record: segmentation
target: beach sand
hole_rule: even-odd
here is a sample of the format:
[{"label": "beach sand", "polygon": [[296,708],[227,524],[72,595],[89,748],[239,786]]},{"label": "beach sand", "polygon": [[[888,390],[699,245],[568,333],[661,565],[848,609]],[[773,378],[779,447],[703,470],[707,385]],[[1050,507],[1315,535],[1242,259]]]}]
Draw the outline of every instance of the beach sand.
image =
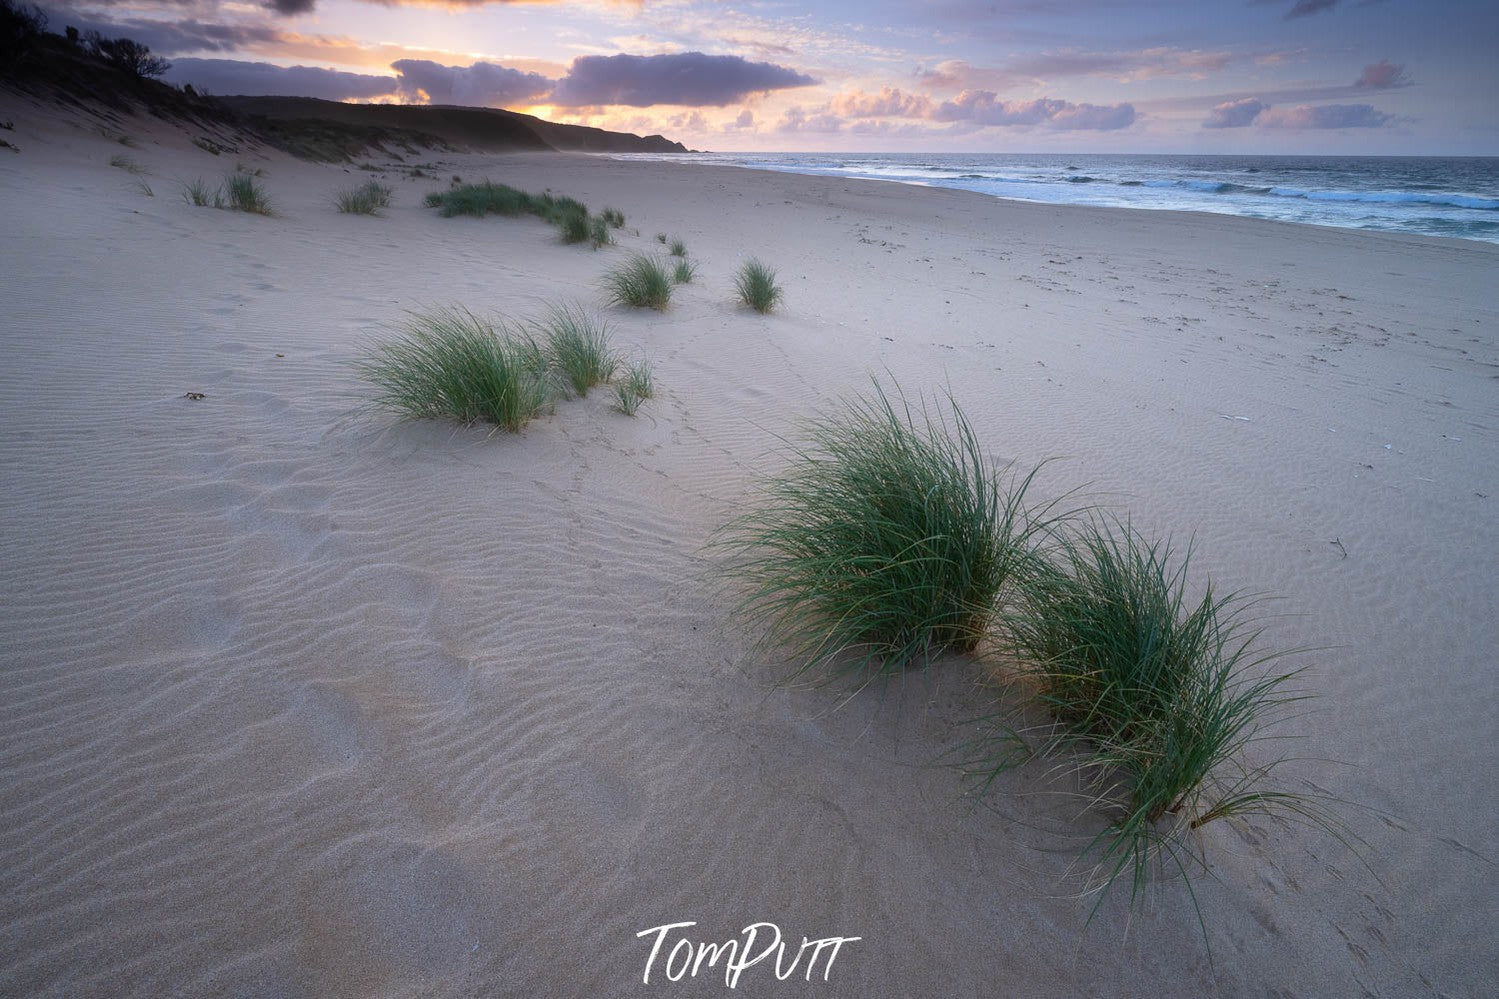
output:
[{"label": "beach sand", "polygon": [[[1499,246],[1197,215],[1034,205],[892,184],[559,155],[428,155],[432,179],[389,174],[397,199],[383,218],[336,214],[332,196],[371,175],[253,150],[211,156],[166,122],[124,119],[129,149],[76,119],[6,97],[0,167],[4,300],[0,318],[0,994],[8,996],[573,996],[729,994],[721,968],[671,983],[659,962],[645,985],[651,927],[694,921],[668,940],[727,941],[752,922],[774,922],[788,938],[859,937],[807,981],[751,966],[735,991],[760,996],[1479,996],[1499,979],[1497,575],[1499,556]],[[735,592],[705,545],[784,461],[781,439],[876,376],[927,396],[950,390],[998,461],[1047,465],[1037,496],[1080,487],[1145,530],[1194,544],[1193,580],[1278,598],[1263,608],[1266,646],[1296,649],[1311,702],[1253,757],[1298,756],[1286,786],[1338,796],[1364,855],[1319,831],[1263,819],[1202,829],[1209,876],[1158,883],[1137,913],[1120,894],[1093,910],[1068,874],[1098,824],[1035,766],[1000,778],[982,803],[952,766],[990,697],[961,659],[884,689],[781,683],[786,669],[732,615]],[[660,231],[685,239],[699,272],[663,312],[606,309],[616,346],[653,364],[657,394],[633,419],[612,412],[605,392],[566,403],[518,435],[372,413],[350,362],[414,308],[454,304],[526,318],[561,300],[604,308],[601,275]],[[441,219],[421,201],[455,175],[566,194],[628,216],[617,246],[593,253],[534,219]],[[179,182],[219,179],[238,162],[263,169],[276,218],[190,207]],[[735,305],[731,275],[748,254],[777,268],[786,301],[768,317]],[[118,154],[147,170],[139,178],[108,164]]]}]

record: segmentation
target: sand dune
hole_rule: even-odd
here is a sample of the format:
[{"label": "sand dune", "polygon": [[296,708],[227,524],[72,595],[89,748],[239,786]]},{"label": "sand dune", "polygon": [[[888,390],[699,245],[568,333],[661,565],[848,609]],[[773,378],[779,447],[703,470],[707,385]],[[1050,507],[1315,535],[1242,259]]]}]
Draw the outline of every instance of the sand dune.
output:
[{"label": "sand dune", "polygon": [[[722,977],[645,984],[648,927],[693,920],[692,939],[725,941],[751,922],[775,922],[792,939],[853,935],[824,983],[747,970],[738,990],[755,995],[1484,995],[1499,974],[1494,671],[1499,520],[1499,247],[1202,216],[1037,206],[895,185],[553,155],[445,156],[423,181],[390,172],[397,202],[382,219],[335,214],[331,196],[370,175],[256,154],[277,218],[190,207],[177,182],[234,168],[163,124],[130,124],[130,150],[76,121],[13,101],[0,170],[6,300],[0,317],[0,637],[0,995],[312,996],[720,994]],[[775,684],[778,669],[739,627],[705,544],[779,462],[777,435],[887,371],[909,391],[953,391],[999,460],[1055,461],[1038,487],[1048,495],[1085,485],[1149,530],[1197,539],[1197,567],[1226,587],[1278,595],[1266,640],[1306,648],[1314,711],[1290,723],[1302,779],[1359,805],[1344,815],[1368,844],[1367,863],[1327,835],[1267,820],[1203,830],[1213,876],[1194,884],[1212,960],[1188,891],[1163,883],[1131,922],[1127,899],[1109,899],[1093,919],[1064,876],[1093,827],[1029,770],[1006,776],[982,808],[946,760],[985,698],[957,662],[882,692]],[[652,361],[659,395],[629,420],[594,392],[514,436],[371,414],[350,362],[406,310],[446,303],[526,317],[561,299],[602,306],[604,269],[661,231],[685,238],[700,271],[665,313],[608,310],[617,344]],[[616,249],[568,248],[540,220],[439,219],[420,199],[453,174],[568,194],[629,217]],[[733,305],[732,270],[751,253],[778,267],[787,301],[768,318]],[[122,151],[141,164],[154,198],[108,161]]]}]

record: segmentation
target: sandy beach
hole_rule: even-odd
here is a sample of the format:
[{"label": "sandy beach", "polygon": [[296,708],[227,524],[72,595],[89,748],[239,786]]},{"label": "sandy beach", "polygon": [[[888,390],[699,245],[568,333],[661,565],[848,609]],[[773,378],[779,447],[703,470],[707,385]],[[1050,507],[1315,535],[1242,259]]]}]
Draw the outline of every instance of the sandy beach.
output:
[{"label": "sandy beach", "polygon": [[[1499,648],[1499,246],[1201,215],[1039,205],[903,185],[555,154],[409,157],[384,217],[337,214],[332,197],[372,175],[253,149],[213,156],[166,122],[127,118],[128,149],[94,126],[6,96],[0,175],[5,302],[0,317],[0,996],[700,996],[730,994],[721,970],[668,982],[642,931],[693,921],[666,940],[727,941],[754,922],[773,923],[791,940],[857,936],[808,981],[749,967],[735,991],[756,996],[1481,996],[1498,980],[1499,726],[1494,654]],[[1077,897],[1067,874],[1094,827],[1034,769],[1005,775],[984,799],[949,765],[990,696],[959,659],[883,690],[777,682],[785,673],[733,616],[735,593],[706,544],[784,461],[781,440],[876,376],[914,393],[953,393],[998,461],[1047,465],[1038,495],[1079,488],[1149,532],[1195,543],[1193,578],[1266,596],[1265,644],[1303,649],[1305,710],[1280,728],[1292,787],[1335,795],[1364,849],[1280,820],[1212,823],[1201,831],[1208,876],[1154,885],[1146,907]],[[351,363],[411,310],[446,304],[521,318],[573,301],[604,311],[617,347],[652,363],[658,395],[628,419],[601,393],[563,404],[518,435],[374,413]],[[441,218],[421,201],[455,176],[565,194],[627,216],[614,248],[568,247],[539,219]],[[600,278],[630,250],[657,250],[656,232],[683,238],[699,271],[664,313],[608,307]],[[181,182],[220,179],[239,162],[263,171],[275,218],[192,207]],[[766,317],[735,304],[732,273],[752,254],[777,268],[786,301]]]}]

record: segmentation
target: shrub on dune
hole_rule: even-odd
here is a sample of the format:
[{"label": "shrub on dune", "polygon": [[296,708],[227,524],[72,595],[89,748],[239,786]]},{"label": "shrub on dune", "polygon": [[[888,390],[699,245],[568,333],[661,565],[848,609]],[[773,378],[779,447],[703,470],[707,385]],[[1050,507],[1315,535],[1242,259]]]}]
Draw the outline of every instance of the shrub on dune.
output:
[{"label": "shrub on dune", "polygon": [[336,195],[335,206],[340,213],[376,215],[382,210],[390,206],[393,195],[392,188],[371,180],[353,189],[340,192]]},{"label": "shrub on dune", "polygon": [[654,393],[651,370],[644,361],[631,366],[624,378],[615,383],[615,399],[614,408],[625,415],[634,416],[643,401],[652,397]]},{"label": "shrub on dune", "polygon": [[971,652],[980,642],[1031,543],[1049,528],[1049,506],[1028,515],[1022,503],[1035,472],[1016,479],[990,466],[966,417],[950,399],[947,415],[922,407],[918,415],[898,392],[892,400],[876,382],[874,395],[849,401],[843,411],[813,424],[806,444],[794,451],[789,469],[766,485],[760,508],[729,525],[720,541],[728,550],[733,570],[746,578],[749,588],[741,612],[765,626],[768,639],[789,646],[805,668],[829,666],[866,674],[893,673],[923,666],[943,651]]},{"label": "shrub on dune", "polygon": [[673,286],[672,277],[660,259],[636,253],[605,276],[605,285],[612,303],[640,307],[648,307],[663,311],[669,303]]},{"label": "shrub on dune", "polygon": [[267,193],[251,174],[234,173],[228,177],[224,186],[225,207],[244,212],[270,216],[273,212]]},{"label": "shrub on dune", "polygon": [[543,346],[553,366],[574,394],[585,397],[589,388],[610,381],[614,376],[619,362],[609,343],[606,324],[579,306],[571,305],[552,306],[544,320],[537,324]]},{"label": "shrub on dune", "polygon": [[741,268],[736,277],[736,288],[742,303],[762,314],[768,313],[783,297],[782,289],[776,284],[774,271],[757,259],[751,258]]},{"label": "shrub on dune", "polygon": [[546,407],[549,399],[549,380],[546,359],[534,339],[498,320],[487,320],[462,309],[441,309],[414,314],[397,330],[398,336],[373,348],[356,366],[359,374],[377,388],[375,403],[409,417],[447,417],[466,423],[490,421],[509,431],[517,431]]},{"label": "shrub on dune", "polygon": [[1296,673],[1265,669],[1283,655],[1253,651],[1258,635],[1244,624],[1245,600],[1216,594],[1210,583],[1195,604],[1187,599],[1187,557],[1174,561],[1168,544],[1146,540],[1133,527],[1094,518],[1058,540],[1053,558],[1033,561],[1019,578],[1014,609],[1005,617],[1003,630],[1017,676],[1054,721],[1031,731],[1004,730],[991,775],[1027,758],[1062,756],[1078,775],[1090,799],[1115,808],[1115,821],[1088,846],[1096,861],[1090,887],[1101,888],[1126,875],[1136,900],[1147,886],[1153,861],[1162,857],[1187,872],[1179,834],[1220,818],[1252,812],[1279,812],[1332,829],[1327,813],[1303,796],[1264,788],[1264,779],[1277,764],[1246,769],[1241,760],[1243,747],[1259,738],[1261,725],[1298,697],[1284,687]]}]

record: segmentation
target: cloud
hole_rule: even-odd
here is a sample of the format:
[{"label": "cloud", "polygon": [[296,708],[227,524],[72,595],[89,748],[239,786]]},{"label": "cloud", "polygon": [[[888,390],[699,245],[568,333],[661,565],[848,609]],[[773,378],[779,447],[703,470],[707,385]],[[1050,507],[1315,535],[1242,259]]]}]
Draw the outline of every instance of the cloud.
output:
[{"label": "cloud", "polygon": [[1002,101],[993,92],[968,90],[961,93],[952,101],[942,103],[931,115],[934,120],[950,122],[969,122],[979,125],[1007,127],[1045,125],[1052,128],[1068,130],[1116,130],[1130,126],[1137,119],[1133,105],[1126,103],[1108,106],[1072,103],[1056,99],[1044,98],[1031,101]]},{"label": "cloud", "polygon": [[567,106],[600,105],[624,105],[642,107],[663,104],[694,106],[722,106],[739,101],[750,94],[811,85],[819,81],[789,68],[769,63],[750,62],[738,56],[709,55],[699,52],[644,56],[623,54],[612,56],[587,56],[576,59],[565,77],[558,82],[550,97],[552,103]]},{"label": "cloud", "polygon": [[402,97],[408,100],[420,100],[424,95],[430,103],[504,107],[510,104],[523,103],[546,93],[554,82],[537,73],[524,72],[488,62],[476,62],[466,67],[445,66],[429,60],[401,59],[390,65],[400,76],[400,89]]},{"label": "cloud", "polygon": [[741,110],[740,114],[735,118],[733,122],[724,126],[725,131],[740,130],[753,130],[755,127],[755,119],[753,113],[750,109],[746,108]]},{"label": "cloud", "polygon": [[846,118],[892,117],[929,117],[933,108],[932,100],[924,95],[907,94],[897,88],[885,87],[877,94],[870,94],[856,90],[840,94],[833,98],[830,107],[832,112]]},{"label": "cloud", "polygon": [[1381,112],[1367,104],[1317,106],[1303,105],[1287,108],[1268,108],[1259,113],[1253,121],[1259,127],[1290,129],[1334,129],[1382,127],[1392,121],[1394,116]]},{"label": "cloud", "polygon": [[1067,49],[1044,52],[1014,60],[998,67],[978,67],[957,59],[945,60],[930,67],[919,66],[914,76],[925,86],[942,89],[991,89],[997,91],[1019,86],[1044,84],[1059,78],[1086,76],[1104,77],[1124,82],[1134,82],[1163,78],[1202,79],[1223,69],[1237,57],[1229,51],[1154,47],[1145,49],[1114,51]]},{"label": "cloud", "polygon": [[1271,106],[1255,98],[1246,98],[1238,100],[1222,103],[1213,107],[1207,120],[1202,123],[1204,128],[1235,128],[1250,126],[1261,112],[1266,110]]},{"label": "cloud", "polygon": [[398,89],[395,77],[344,72],[309,66],[282,67],[266,63],[218,59],[176,58],[166,76],[167,81],[180,84],[187,83],[215,94],[230,95],[306,96],[330,100],[366,99],[391,95]]},{"label": "cloud", "polygon": [[1405,76],[1405,66],[1389,63],[1386,59],[1378,63],[1366,66],[1354,86],[1367,89],[1389,89],[1411,85],[1411,81]]},{"label": "cloud", "polygon": [[285,16],[295,16],[311,12],[315,6],[316,0],[267,0],[266,8]]},{"label": "cloud", "polygon": [[1285,15],[1285,19],[1289,20],[1307,16],[1331,9],[1337,5],[1338,0],[1298,0],[1294,7]]},{"label": "cloud", "polygon": [[783,133],[816,133],[825,134],[839,132],[844,122],[834,115],[825,113],[809,115],[800,108],[792,108],[786,112],[776,127],[777,131]]}]

